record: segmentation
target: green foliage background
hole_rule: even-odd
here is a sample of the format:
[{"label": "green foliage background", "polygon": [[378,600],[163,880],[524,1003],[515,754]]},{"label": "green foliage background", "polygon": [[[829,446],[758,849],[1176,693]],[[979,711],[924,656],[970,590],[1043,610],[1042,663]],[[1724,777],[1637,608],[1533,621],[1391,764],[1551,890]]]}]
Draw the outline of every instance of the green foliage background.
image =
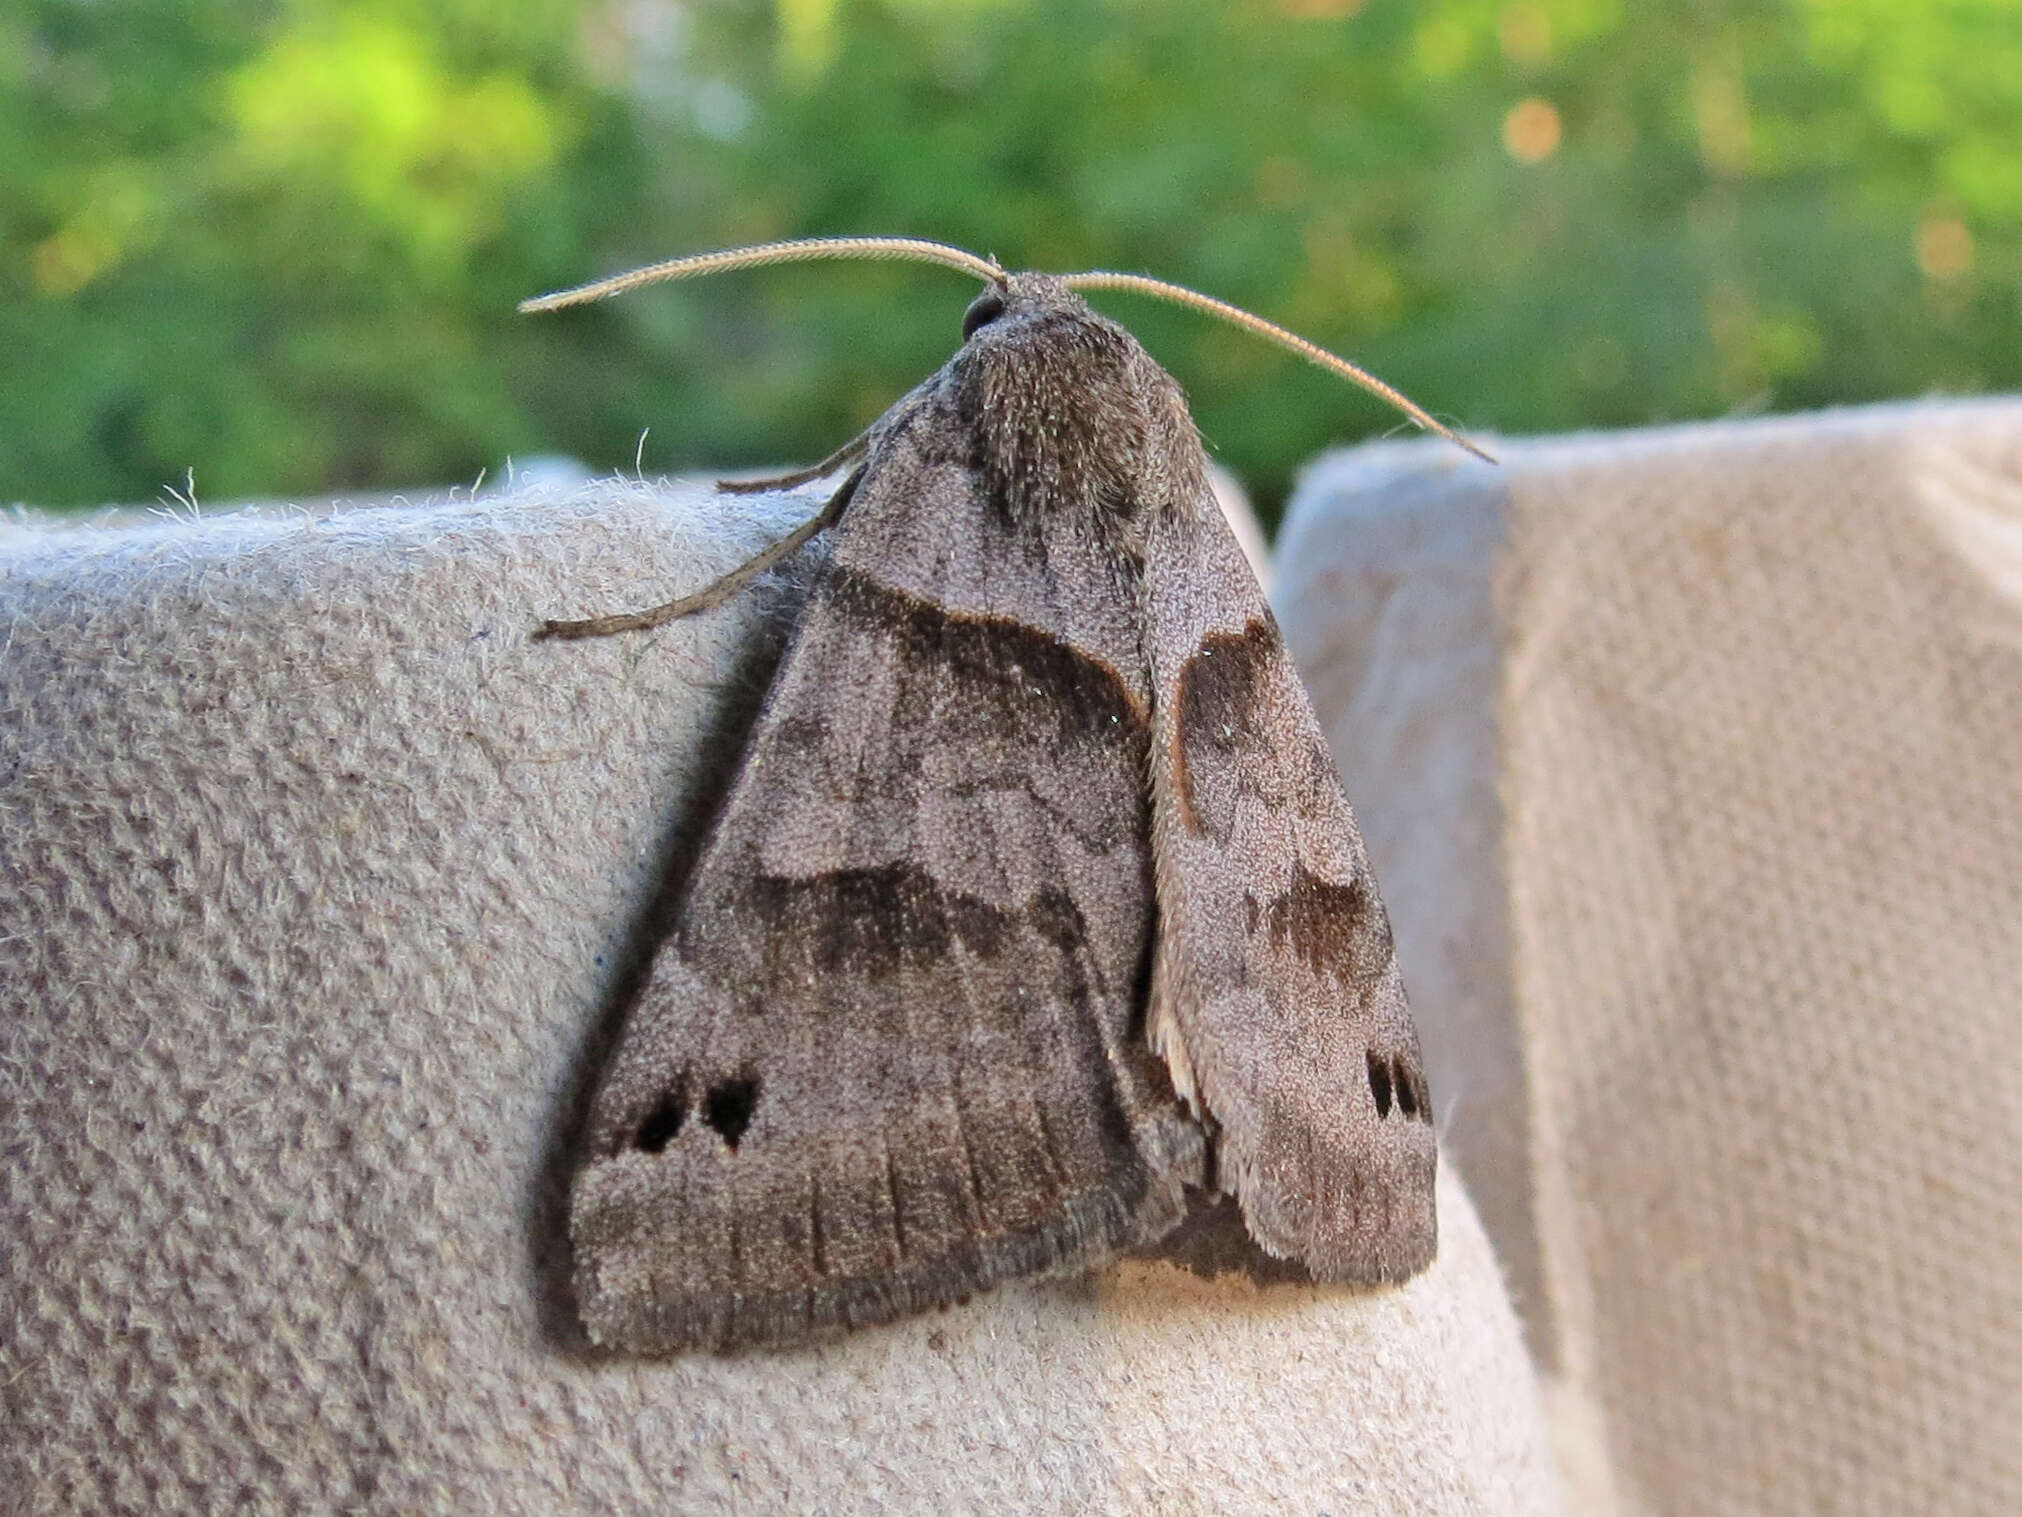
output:
[{"label": "green foliage background", "polygon": [[[519,296],[678,252],[793,235],[882,231],[952,240],[1021,267],[1141,269],[1243,303],[1375,368],[1440,414],[1475,429],[1556,430],[2001,386],[2022,381],[2022,6],[2011,0],[732,0],[0,0],[0,497],[53,505],[150,498],[191,471],[204,499],[438,484],[539,451],[630,467],[643,428],[647,469],[791,462],[826,453],[948,354],[971,288],[942,269],[850,265],[740,274],[546,318],[515,317]],[[1103,299],[1187,385],[1208,440],[1270,499],[1319,446],[1392,427],[1395,418],[1285,355],[1198,317],[1118,296]]]}]

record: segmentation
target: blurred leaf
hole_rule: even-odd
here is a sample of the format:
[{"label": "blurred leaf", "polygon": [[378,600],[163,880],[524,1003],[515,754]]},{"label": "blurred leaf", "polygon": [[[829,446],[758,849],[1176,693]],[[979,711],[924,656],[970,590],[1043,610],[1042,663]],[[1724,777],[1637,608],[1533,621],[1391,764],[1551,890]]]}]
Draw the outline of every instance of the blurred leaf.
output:
[{"label": "blurred leaf", "polygon": [[[1238,301],[1368,365],[1458,423],[1507,431],[1613,425],[2022,382],[2022,9],[2010,0],[1732,0],[1688,8],[1642,0],[940,0],[258,0],[20,0],[0,22],[0,331],[16,382],[0,388],[0,494],[52,503],[147,497],[192,467],[205,496],[448,482],[536,449],[629,468],[644,430],[648,468],[790,463],[826,452],[949,354],[970,289],[941,269],[855,265],[754,272],[531,321],[510,314],[516,297],[676,252],[782,236],[854,231],[934,235],[1027,267],[1140,269]],[[1189,388],[1205,435],[1269,500],[1316,448],[1396,425],[1380,408],[1288,357],[1191,314],[1116,295],[1103,300]]]}]

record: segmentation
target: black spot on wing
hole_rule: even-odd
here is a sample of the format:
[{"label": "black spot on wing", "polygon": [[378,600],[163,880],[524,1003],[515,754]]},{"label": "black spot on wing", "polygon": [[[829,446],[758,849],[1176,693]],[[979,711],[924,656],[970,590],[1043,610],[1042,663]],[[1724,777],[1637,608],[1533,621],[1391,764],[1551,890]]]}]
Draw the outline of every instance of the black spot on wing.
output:
[{"label": "black spot on wing", "polygon": [[637,1126],[634,1133],[633,1144],[639,1151],[650,1154],[660,1154],[678,1133],[687,1118],[685,1099],[678,1085],[662,1095]]},{"label": "black spot on wing", "polygon": [[640,1152],[652,1155],[663,1153],[696,1115],[735,1152],[755,1117],[760,1088],[759,1076],[750,1069],[718,1080],[709,1086],[699,1103],[691,1105],[688,1093],[692,1071],[685,1069],[631,1128],[630,1145]]},{"label": "black spot on wing", "polygon": [[1388,1062],[1380,1057],[1372,1050],[1366,1054],[1366,1067],[1368,1083],[1379,1119],[1387,1118],[1392,1108],[1393,1098],[1393,1082]]},{"label": "black spot on wing", "polygon": [[1387,1119],[1394,1109],[1403,1120],[1431,1123],[1432,1115],[1427,1089],[1423,1077],[1414,1060],[1404,1055],[1385,1056],[1372,1049],[1365,1054],[1367,1081],[1379,1120]]},{"label": "black spot on wing", "polygon": [[1400,1059],[1393,1065],[1393,1079],[1397,1094],[1398,1107],[1402,1115],[1407,1119],[1415,1117],[1419,1110],[1418,1092],[1409,1070]]},{"label": "black spot on wing", "polygon": [[1411,1091],[1411,1107],[1407,1114],[1428,1125],[1434,1120],[1429,1092],[1422,1073],[1415,1060],[1400,1055],[1396,1062],[1397,1076]]},{"label": "black spot on wing", "polygon": [[703,1103],[703,1119],[724,1141],[734,1152],[754,1118],[759,1091],[759,1082],[755,1075],[744,1075],[719,1082],[710,1088]]}]

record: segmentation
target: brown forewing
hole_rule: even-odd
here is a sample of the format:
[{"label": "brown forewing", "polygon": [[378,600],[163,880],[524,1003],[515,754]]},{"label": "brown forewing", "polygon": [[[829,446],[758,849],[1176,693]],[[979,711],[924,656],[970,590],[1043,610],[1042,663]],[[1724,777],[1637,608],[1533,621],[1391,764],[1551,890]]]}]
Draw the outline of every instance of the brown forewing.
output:
[{"label": "brown forewing", "polygon": [[947,1303],[1014,1276],[1079,1268],[1170,1229],[1201,1166],[1201,1140],[1142,1032],[1154,921],[1146,773],[1150,701],[1131,564],[1070,515],[1010,513],[987,497],[944,373],[888,416],[773,686],[671,935],[626,1026],[593,1108],[588,1154],[571,1194],[579,1308],[596,1341],[636,1352],[786,1343]]},{"label": "brown forewing", "polygon": [[1255,578],[1211,498],[1197,490],[1172,501],[1152,525],[1143,582],[1146,641],[1154,683],[1153,765],[1154,831],[1161,929],[1152,1012],[1153,1037],[1213,1125],[1218,1185],[1237,1196],[1249,1231],[1271,1254],[1300,1260],[1321,1280],[1374,1282],[1401,1279],[1428,1264],[1435,1248],[1435,1140],[1417,1040],[1372,871],[1324,738]]}]

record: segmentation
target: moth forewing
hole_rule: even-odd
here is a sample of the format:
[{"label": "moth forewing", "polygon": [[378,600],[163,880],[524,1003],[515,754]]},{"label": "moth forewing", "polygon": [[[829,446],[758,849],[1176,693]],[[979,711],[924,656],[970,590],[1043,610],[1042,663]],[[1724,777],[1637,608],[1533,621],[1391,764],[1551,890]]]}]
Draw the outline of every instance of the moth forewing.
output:
[{"label": "moth forewing", "polygon": [[1320,1280],[1372,1282],[1400,1279],[1426,1266],[1437,1244],[1433,1192],[1436,1150],[1418,1043],[1373,874],[1322,732],[1252,572],[1214,502],[1203,492],[1176,501],[1151,526],[1142,583],[1146,645],[1154,679],[1153,786],[1160,934],[1152,1025],[1176,1083],[1214,1123],[1217,1183],[1236,1195],[1253,1238],[1272,1255],[1300,1259]]},{"label": "moth forewing", "polygon": [[[942,1305],[1013,1277],[1084,1268],[1171,1229],[1201,1173],[1203,1141],[1137,1029],[1154,923],[1146,773],[1151,690],[1135,621],[1128,559],[1105,538],[1113,519],[1006,506],[975,461],[976,385],[996,360],[952,364],[880,426],[668,940],[628,1021],[592,1114],[593,1149],[574,1186],[571,1223],[584,1319],[599,1342],[642,1352],[784,1343]],[[1014,405],[997,423],[1023,429],[1035,420]]]}]

